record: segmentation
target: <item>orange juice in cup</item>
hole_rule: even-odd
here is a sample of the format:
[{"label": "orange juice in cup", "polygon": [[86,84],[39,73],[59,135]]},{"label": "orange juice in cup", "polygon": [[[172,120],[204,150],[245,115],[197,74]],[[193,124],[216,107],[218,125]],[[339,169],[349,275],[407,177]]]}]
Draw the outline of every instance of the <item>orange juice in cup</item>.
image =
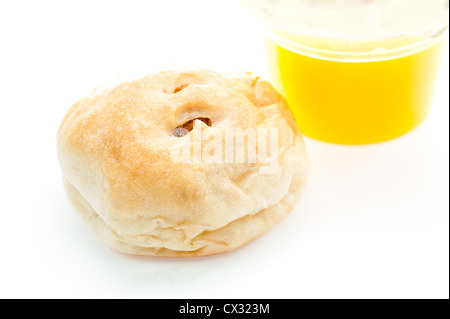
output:
[{"label": "orange juice in cup", "polygon": [[385,141],[399,136],[413,129],[425,119],[430,107],[442,48],[446,39],[448,23],[448,1],[442,0],[282,0],[275,1],[261,0],[246,0],[242,1],[267,24],[267,47],[271,73],[275,86],[285,95],[296,118],[299,128],[305,135],[324,141],[342,144],[365,144]]}]

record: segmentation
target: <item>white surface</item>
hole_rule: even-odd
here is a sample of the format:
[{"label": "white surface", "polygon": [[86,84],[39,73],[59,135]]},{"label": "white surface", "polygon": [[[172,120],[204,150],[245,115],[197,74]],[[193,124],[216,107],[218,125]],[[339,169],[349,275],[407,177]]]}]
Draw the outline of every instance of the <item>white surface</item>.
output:
[{"label": "white surface", "polygon": [[263,236],[246,246],[231,253],[205,258],[180,260],[128,257],[109,250],[84,225],[70,205],[63,190],[55,149],[55,137],[60,121],[70,105],[99,83],[127,71],[143,70],[171,62],[200,63],[207,66],[243,68],[265,75],[266,65],[258,28],[236,1],[189,1],[190,7],[183,1],[1,1],[0,6],[0,98],[1,178],[0,253],[0,297],[50,297],[249,298],[449,298],[449,139],[448,48],[441,72],[432,113],[422,126],[406,136],[387,143],[361,147],[347,147],[306,140],[312,164],[310,183],[299,205],[290,215]]},{"label": "white surface", "polygon": [[431,36],[442,30],[448,23],[449,17],[448,10],[449,0],[325,0],[243,0],[242,3],[265,23],[279,30],[306,35],[350,39],[384,39],[400,35],[417,36]]}]

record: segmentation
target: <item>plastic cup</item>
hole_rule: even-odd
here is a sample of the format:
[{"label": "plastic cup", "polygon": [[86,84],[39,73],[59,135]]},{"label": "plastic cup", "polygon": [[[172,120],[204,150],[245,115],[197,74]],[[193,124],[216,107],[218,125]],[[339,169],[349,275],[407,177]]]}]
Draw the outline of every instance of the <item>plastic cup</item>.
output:
[{"label": "plastic cup", "polygon": [[443,46],[447,37],[449,0],[242,0],[243,4],[264,22],[266,29],[266,41],[271,74],[274,85],[285,95],[295,116],[299,129],[307,136],[327,142],[342,144],[369,144],[388,140],[402,135],[419,125],[426,117],[432,103],[436,78]]}]

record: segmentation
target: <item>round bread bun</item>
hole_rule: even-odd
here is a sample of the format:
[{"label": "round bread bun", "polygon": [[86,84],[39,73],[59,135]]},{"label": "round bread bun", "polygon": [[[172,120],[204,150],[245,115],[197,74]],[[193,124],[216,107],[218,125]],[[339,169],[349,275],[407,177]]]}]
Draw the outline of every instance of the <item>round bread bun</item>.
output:
[{"label": "round bread bun", "polygon": [[[207,70],[187,70],[173,69],[148,75],[136,80],[124,81],[112,87],[94,91],[72,106],[63,120],[57,135],[58,155],[64,178],[65,188],[73,205],[93,231],[111,248],[130,255],[175,257],[205,256],[225,252],[245,244],[262,234],[292,210],[302,191],[307,175],[308,163],[303,141],[292,115],[285,101],[268,83],[249,73],[219,73]],[[191,140],[195,133],[208,131],[223,132],[230,128],[253,129],[276,128],[278,133],[276,156],[247,163],[186,162],[173,160],[173,152]],[[276,163],[271,173],[262,173],[263,168]],[[199,148],[208,146],[204,140]],[[184,134],[178,134],[182,127]]]}]

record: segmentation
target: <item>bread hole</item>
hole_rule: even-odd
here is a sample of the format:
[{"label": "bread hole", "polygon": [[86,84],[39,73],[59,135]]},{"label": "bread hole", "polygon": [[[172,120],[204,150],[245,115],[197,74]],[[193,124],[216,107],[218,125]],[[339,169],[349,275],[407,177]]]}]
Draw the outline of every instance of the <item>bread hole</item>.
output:
[{"label": "bread hole", "polygon": [[173,90],[173,94],[176,94],[180,92],[189,86],[189,84],[183,84],[185,85],[181,85],[177,87]]},{"label": "bread hole", "polygon": [[195,120],[199,120],[211,127],[212,125],[212,121],[210,118],[198,117],[200,118],[195,118],[191,120],[190,120],[174,129],[172,132],[172,136],[179,137],[179,138],[184,136],[188,134],[193,129],[194,123]]}]

